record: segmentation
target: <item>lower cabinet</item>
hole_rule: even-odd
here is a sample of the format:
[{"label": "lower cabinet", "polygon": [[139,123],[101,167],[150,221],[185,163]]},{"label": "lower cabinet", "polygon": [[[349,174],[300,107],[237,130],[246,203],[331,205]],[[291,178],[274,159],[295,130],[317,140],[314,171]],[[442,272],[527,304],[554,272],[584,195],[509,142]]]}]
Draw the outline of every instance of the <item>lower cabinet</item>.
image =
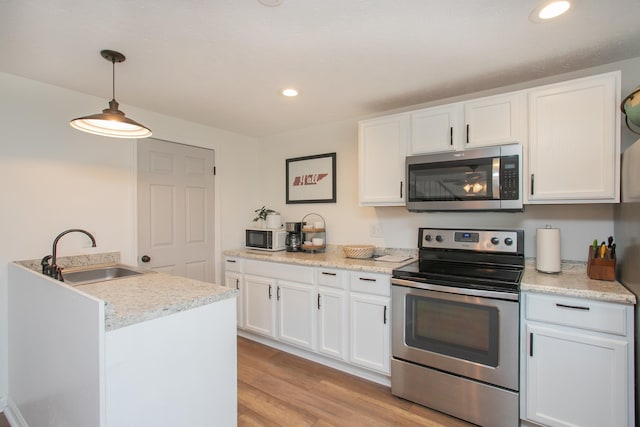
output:
[{"label": "lower cabinet", "polygon": [[634,425],[633,358],[633,306],[562,297],[526,293],[524,300],[523,344],[525,351],[523,355],[524,390],[522,417],[535,423],[547,426],[616,426],[625,427]]},{"label": "lower cabinet", "polygon": [[314,348],[313,321],[313,286],[311,285],[257,276],[245,275],[244,280],[245,304],[244,311],[245,315],[244,326],[246,330],[283,341],[290,344],[309,349]]},{"label": "lower cabinet", "polygon": [[[312,352],[320,357],[313,360],[342,361],[347,371],[373,379],[390,376],[390,275],[351,271],[319,267],[311,267],[245,259],[243,272],[225,271],[226,284],[230,287],[239,286],[242,294],[242,318],[237,322],[240,330]],[[231,264],[232,269],[239,264]]]},{"label": "lower cabinet", "polygon": [[390,276],[363,272],[350,272],[350,363],[390,375]]},{"label": "lower cabinet", "polygon": [[386,374],[390,374],[390,340],[389,315],[390,297],[354,293],[350,294],[350,330],[351,334],[350,359],[351,363]]}]

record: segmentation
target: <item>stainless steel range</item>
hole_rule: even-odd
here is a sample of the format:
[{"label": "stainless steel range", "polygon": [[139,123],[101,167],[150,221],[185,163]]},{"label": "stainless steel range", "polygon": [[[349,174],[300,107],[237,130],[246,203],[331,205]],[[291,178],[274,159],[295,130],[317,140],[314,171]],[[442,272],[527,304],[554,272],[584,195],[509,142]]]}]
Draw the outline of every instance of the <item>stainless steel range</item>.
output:
[{"label": "stainless steel range", "polygon": [[519,426],[519,287],[524,268],[524,231],[515,230],[442,229],[420,228],[419,233],[419,260],[393,272],[392,285],[392,351],[391,372],[392,394],[482,426]]}]

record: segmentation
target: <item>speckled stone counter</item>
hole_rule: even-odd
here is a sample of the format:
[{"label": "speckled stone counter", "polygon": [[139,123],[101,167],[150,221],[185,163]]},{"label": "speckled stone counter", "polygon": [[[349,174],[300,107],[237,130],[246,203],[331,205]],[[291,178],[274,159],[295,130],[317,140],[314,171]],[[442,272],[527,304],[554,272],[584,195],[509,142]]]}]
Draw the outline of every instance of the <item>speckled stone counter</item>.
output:
[{"label": "speckled stone counter", "polygon": [[202,306],[226,299],[235,297],[238,291],[223,286],[161,273],[149,273],[143,275],[117,279],[105,282],[98,282],[74,287],[78,290],[105,301],[105,327],[107,331]]},{"label": "speckled stone counter", "polygon": [[286,251],[273,252],[243,249],[229,250],[224,251],[224,255],[228,256],[265,261],[301,265],[362,271],[385,274],[391,274],[393,270],[410,263],[416,260],[416,250],[396,249],[377,250],[373,257],[384,255],[396,255],[409,257],[409,259],[401,262],[393,262],[377,261],[373,258],[365,259],[358,259],[346,258],[340,248],[329,247],[325,253],[286,252]]},{"label": "speckled stone counter", "polygon": [[521,291],[550,294],[626,304],[636,304],[636,296],[617,281],[606,281],[590,279],[587,275],[585,263],[562,263],[561,272],[556,274],[541,273],[536,270],[534,261],[527,260],[525,271],[521,284]]},{"label": "speckled stone counter", "polygon": [[[74,289],[104,301],[105,305],[105,327],[107,331],[146,321],[209,304],[236,296],[237,290],[218,285],[185,278],[161,273],[151,272],[143,275],[127,277],[106,281],[75,286]],[[86,255],[60,258],[59,265],[63,266],[69,271],[73,268],[94,265],[117,264],[120,260],[120,253],[107,253],[103,254]],[[41,269],[40,260],[28,260],[15,262],[39,273]]]}]

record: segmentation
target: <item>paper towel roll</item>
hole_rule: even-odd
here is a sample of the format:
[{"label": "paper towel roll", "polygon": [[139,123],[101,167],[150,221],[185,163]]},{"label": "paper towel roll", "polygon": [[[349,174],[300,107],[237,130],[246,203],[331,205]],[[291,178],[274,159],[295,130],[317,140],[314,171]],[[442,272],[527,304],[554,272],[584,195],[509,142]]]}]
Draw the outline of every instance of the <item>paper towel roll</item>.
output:
[{"label": "paper towel roll", "polygon": [[536,269],[541,272],[548,273],[557,273],[561,271],[560,242],[560,230],[547,226],[547,228],[538,228],[536,234]]}]

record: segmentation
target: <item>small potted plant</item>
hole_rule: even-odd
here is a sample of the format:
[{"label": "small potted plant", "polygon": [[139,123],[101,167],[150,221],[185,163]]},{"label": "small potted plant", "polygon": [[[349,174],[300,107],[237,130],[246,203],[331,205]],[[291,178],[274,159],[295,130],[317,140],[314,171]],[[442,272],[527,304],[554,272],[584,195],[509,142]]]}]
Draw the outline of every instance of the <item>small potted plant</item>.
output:
[{"label": "small potted plant", "polygon": [[260,208],[253,211],[256,215],[253,220],[253,222],[258,222],[259,226],[264,227],[266,222],[267,218],[269,215],[278,214],[278,212],[274,210],[266,208],[265,206],[264,206]]}]

